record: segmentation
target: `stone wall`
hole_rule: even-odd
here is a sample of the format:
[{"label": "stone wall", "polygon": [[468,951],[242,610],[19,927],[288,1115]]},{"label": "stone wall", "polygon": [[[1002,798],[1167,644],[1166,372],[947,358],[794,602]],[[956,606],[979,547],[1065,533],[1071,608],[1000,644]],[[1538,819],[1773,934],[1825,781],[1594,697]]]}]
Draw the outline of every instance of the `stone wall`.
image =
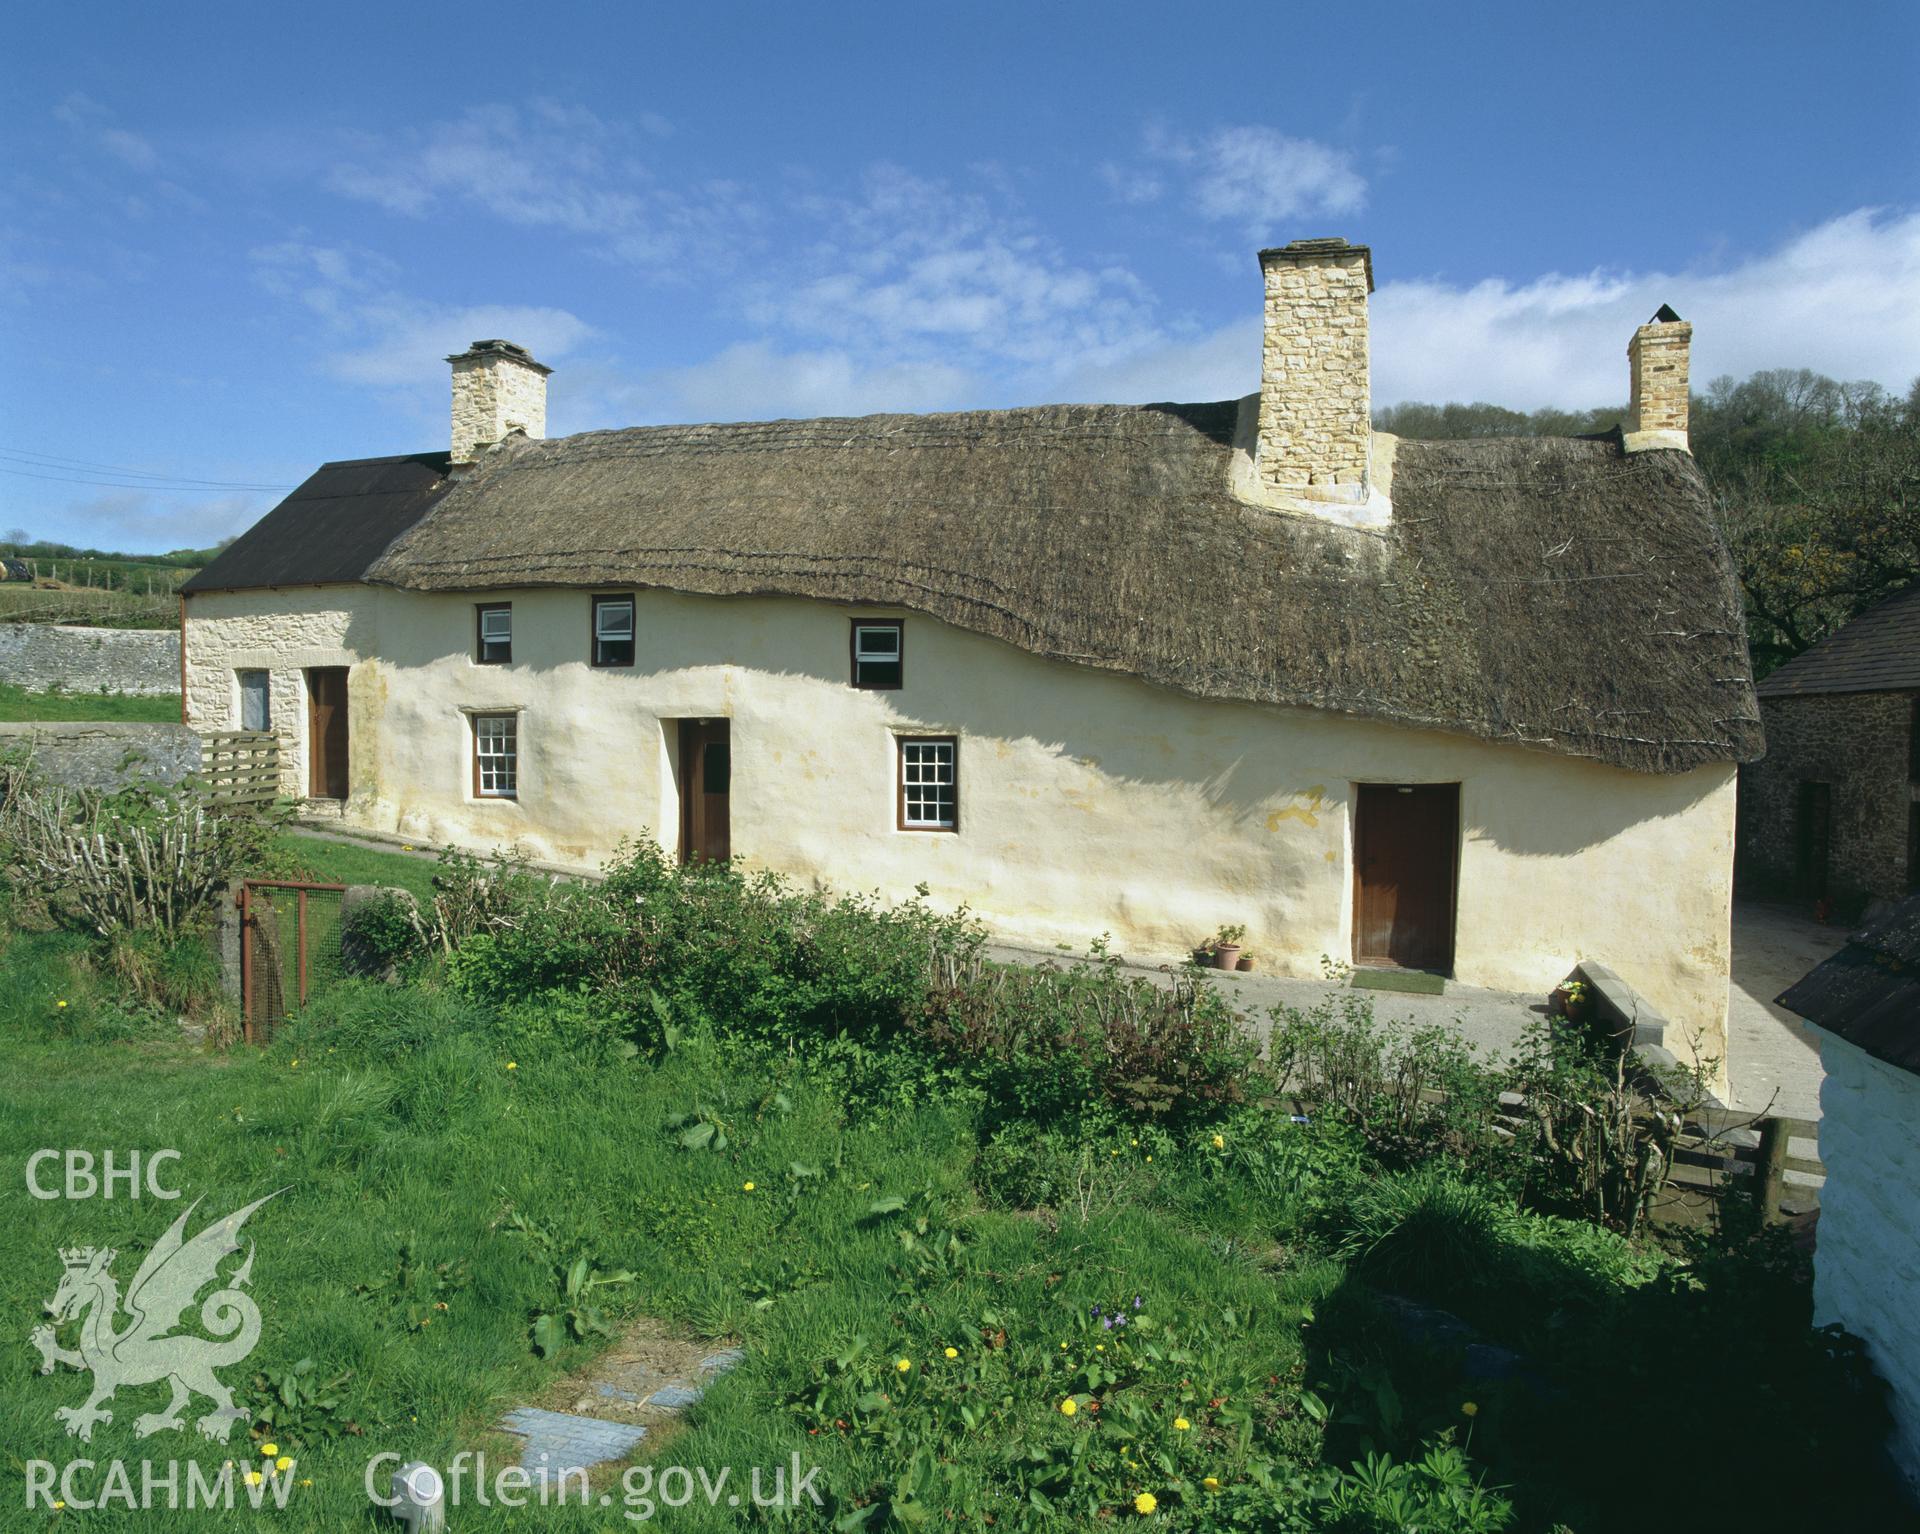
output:
[{"label": "stone wall", "polygon": [[35,691],[106,692],[147,695],[173,694],[180,690],[179,634],[177,630],[111,629],[36,623],[0,623],[0,681]]},{"label": "stone wall", "polygon": [[1371,284],[1368,251],[1342,244],[1322,249],[1288,248],[1261,253],[1266,292],[1262,377],[1256,462],[1259,475],[1275,494],[1308,499],[1364,501],[1370,448],[1368,295]]},{"label": "stone wall", "polygon": [[1893,1456],[1915,1490],[1920,1492],[1920,1202],[1912,1194],[1920,1178],[1920,1078],[1883,1062],[1843,1040],[1823,1034],[1820,1152],[1828,1177],[1822,1190],[1814,1294],[1816,1325],[1838,1323],[1865,1340],[1874,1368],[1889,1385],[1895,1425]]},{"label": "stone wall", "polygon": [[138,784],[159,787],[177,786],[198,771],[201,763],[201,737],[184,725],[76,722],[33,722],[29,723],[0,723],[0,754],[25,753],[38,773],[62,785],[112,792]]},{"label": "stone wall", "polygon": [[1857,905],[1874,898],[1898,898],[1907,892],[1909,876],[1910,752],[1913,693],[1821,694],[1760,700],[1768,754],[1741,769],[1738,842],[1739,875],[1742,886],[1761,893],[1794,890],[1800,784],[1824,783],[1830,786],[1831,812],[1828,894],[1843,905]]}]

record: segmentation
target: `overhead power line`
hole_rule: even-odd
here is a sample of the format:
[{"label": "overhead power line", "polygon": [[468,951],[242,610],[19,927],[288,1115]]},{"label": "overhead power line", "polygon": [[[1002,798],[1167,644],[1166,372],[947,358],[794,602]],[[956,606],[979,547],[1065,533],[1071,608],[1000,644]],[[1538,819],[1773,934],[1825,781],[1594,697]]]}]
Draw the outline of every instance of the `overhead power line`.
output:
[{"label": "overhead power line", "polygon": [[19,469],[0,467],[0,473],[44,481],[111,488],[143,490],[166,494],[224,494],[240,492],[260,492],[283,493],[295,487],[288,485],[247,485],[243,484],[194,486],[70,477],[33,473]]},{"label": "overhead power line", "polygon": [[[0,458],[33,470],[51,471],[55,474],[104,474],[113,476],[117,480],[126,479],[185,489],[256,490],[286,490],[292,486],[241,482],[160,472],[68,458],[17,448],[0,448]],[[52,477],[48,475],[30,475],[26,477]]]}]

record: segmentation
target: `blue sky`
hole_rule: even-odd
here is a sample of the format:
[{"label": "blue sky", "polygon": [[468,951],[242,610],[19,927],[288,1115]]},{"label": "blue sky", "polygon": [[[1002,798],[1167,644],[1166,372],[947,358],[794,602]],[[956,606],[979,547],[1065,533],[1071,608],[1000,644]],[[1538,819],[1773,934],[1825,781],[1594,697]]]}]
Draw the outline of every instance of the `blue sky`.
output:
[{"label": "blue sky", "polygon": [[1331,232],[1374,246],[1374,396],[1576,405],[1624,398],[1626,337],[1662,301],[1696,323],[1695,378],[1799,364],[1903,389],[1920,370],[1920,6],[1904,4],[1467,5],[813,5],[399,6],[43,6],[11,10],[0,119],[0,529],[139,550],[203,543],[248,525],[292,485],[321,460],[445,447],[448,353],[484,335],[520,340],[552,367],[549,433],[672,420],[1239,395],[1257,386],[1260,245]]}]

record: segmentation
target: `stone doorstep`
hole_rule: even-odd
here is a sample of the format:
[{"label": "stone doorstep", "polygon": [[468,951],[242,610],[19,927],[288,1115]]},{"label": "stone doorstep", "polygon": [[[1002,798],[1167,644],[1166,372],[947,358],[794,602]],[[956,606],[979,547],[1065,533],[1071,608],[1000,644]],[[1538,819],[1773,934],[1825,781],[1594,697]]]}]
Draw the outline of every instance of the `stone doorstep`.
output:
[{"label": "stone doorstep", "polygon": [[[576,1402],[574,1412],[524,1406],[508,1411],[499,1422],[498,1429],[525,1441],[519,1464],[531,1474],[555,1477],[629,1456],[649,1434],[650,1426],[683,1413],[701,1399],[706,1381],[737,1366],[745,1357],[743,1349],[731,1346],[700,1358],[695,1380],[667,1375],[636,1360],[617,1359],[591,1369],[587,1390]],[[622,1415],[613,1417],[596,1416],[580,1409],[605,1401],[603,1409]],[[653,1420],[623,1420],[628,1416]]]}]

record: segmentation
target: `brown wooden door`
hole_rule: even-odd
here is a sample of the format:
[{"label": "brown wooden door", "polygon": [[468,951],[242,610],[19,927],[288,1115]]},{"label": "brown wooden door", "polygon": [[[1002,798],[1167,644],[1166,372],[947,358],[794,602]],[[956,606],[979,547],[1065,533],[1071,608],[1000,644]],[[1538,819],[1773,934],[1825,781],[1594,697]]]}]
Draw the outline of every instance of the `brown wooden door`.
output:
[{"label": "brown wooden door", "polygon": [[729,720],[680,720],[680,752],[681,818],[680,857],[683,864],[697,860],[724,860],[730,856],[729,797],[731,764]]},{"label": "brown wooden door", "polygon": [[309,797],[345,800],[348,795],[348,669],[343,667],[312,668],[306,672],[309,700]]},{"label": "brown wooden door", "polygon": [[1354,941],[1354,962],[1451,973],[1454,947],[1454,902],[1459,823],[1458,784],[1423,785],[1360,785],[1357,800]]}]

